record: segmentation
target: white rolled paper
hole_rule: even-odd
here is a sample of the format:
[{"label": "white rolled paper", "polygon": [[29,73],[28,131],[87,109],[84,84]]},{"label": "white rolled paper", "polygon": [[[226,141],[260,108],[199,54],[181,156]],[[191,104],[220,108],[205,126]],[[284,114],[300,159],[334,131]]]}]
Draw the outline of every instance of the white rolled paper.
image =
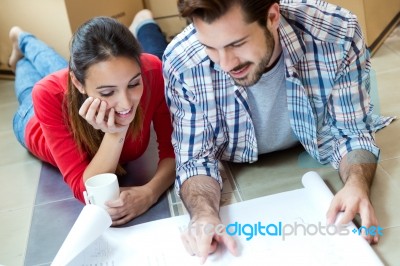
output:
[{"label": "white rolled paper", "polygon": [[[303,175],[302,180],[303,185],[309,192],[311,196],[313,201],[317,204],[319,209],[327,212],[334,197],[333,193],[331,191],[325,183],[319,174],[313,171],[310,171]],[[336,218],[336,224],[340,221],[343,215],[343,212],[339,212]],[[348,226],[355,227],[355,226],[352,222],[348,224]]]},{"label": "white rolled paper", "polygon": [[112,224],[112,220],[107,211],[100,207],[95,205],[85,205],[81,212],[62,245],[51,265],[54,266],[68,265],[75,257],[93,242],[100,236],[101,236],[106,229]]},{"label": "white rolled paper", "polygon": [[328,210],[328,209],[333,198],[334,197],[332,193],[318,173],[314,172],[315,171],[310,171],[303,175],[302,179],[302,183],[305,188],[310,192],[310,194],[315,201],[313,202],[318,202],[322,210]]},{"label": "white rolled paper", "polygon": [[[303,175],[302,180],[303,185],[308,192],[312,198],[312,200],[318,207],[327,212],[330,206],[332,200],[334,196],[328,187],[318,173],[311,171]],[[346,251],[351,249],[351,247],[358,247],[357,253],[365,255],[360,255],[354,263],[348,263],[345,265],[376,265],[383,266],[383,264],[377,255],[373,251],[368,242],[364,240],[361,236],[356,234],[343,238],[347,241],[340,247],[346,249],[346,245],[349,247]],[[353,222],[351,222],[345,226],[347,227],[350,233],[354,229],[358,229]],[[339,223],[343,215],[343,211],[338,213],[335,224]]]}]

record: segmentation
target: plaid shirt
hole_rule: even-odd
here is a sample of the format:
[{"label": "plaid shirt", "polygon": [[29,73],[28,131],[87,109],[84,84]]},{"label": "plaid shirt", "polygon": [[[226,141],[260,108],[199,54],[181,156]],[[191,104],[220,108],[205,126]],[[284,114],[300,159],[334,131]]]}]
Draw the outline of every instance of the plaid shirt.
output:
[{"label": "plaid shirt", "polygon": [[[369,57],[356,16],[346,10],[322,1],[301,0],[281,1],[281,18],[279,31],[285,64],[287,100],[291,126],[298,139],[310,155],[321,163],[331,163],[336,169],[344,155],[353,150],[362,149],[369,151],[378,157],[379,149],[374,142],[374,132],[390,123],[392,119],[372,115],[369,92],[370,86],[370,64]],[[176,156],[177,170],[176,189],[179,190],[183,182],[192,176],[205,175],[213,177],[223,186],[218,167],[218,160],[227,160],[237,162],[255,162],[258,156],[257,143],[249,107],[247,103],[247,93],[245,87],[236,86],[228,74],[210,60],[203,47],[196,38],[196,29],[190,25],[171,42],[164,53],[163,64],[167,103],[171,111],[174,129],[172,140]]]}]

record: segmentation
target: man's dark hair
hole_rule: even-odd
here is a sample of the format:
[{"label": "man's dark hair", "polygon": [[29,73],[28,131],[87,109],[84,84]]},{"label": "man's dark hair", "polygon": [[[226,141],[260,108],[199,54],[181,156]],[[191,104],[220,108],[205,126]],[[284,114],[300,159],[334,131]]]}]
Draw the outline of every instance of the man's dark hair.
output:
[{"label": "man's dark hair", "polygon": [[239,5],[243,11],[246,22],[251,23],[256,21],[262,26],[266,25],[267,12],[271,6],[275,3],[279,4],[279,0],[178,0],[178,9],[181,16],[190,20],[193,20],[194,17],[198,18],[205,22],[210,23],[218,19],[229,11],[234,5]]}]

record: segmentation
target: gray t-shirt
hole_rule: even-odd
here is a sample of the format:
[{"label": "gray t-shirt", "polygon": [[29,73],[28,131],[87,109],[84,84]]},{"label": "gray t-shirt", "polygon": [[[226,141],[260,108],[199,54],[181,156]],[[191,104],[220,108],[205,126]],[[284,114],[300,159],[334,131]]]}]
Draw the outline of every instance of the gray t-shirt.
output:
[{"label": "gray t-shirt", "polygon": [[290,126],[285,82],[285,72],[283,55],[281,55],[279,60],[275,66],[270,70],[262,75],[261,79],[255,85],[248,87],[247,91],[248,97],[248,102],[251,112],[255,128],[255,132],[258,145],[258,154],[267,153],[288,148],[296,145],[298,141]]}]

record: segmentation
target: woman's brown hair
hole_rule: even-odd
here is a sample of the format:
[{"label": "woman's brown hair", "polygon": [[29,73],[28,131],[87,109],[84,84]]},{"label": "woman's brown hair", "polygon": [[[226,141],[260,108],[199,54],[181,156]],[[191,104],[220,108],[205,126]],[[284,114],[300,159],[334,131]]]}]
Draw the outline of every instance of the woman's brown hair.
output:
[{"label": "woman's brown hair", "polygon": [[[115,19],[107,17],[96,17],[81,25],[74,34],[71,41],[70,50],[69,71],[72,71],[78,81],[84,86],[88,69],[93,65],[100,62],[105,61],[113,57],[126,57],[136,61],[140,65],[141,47],[129,29]],[[83,118],[79,114],[79,109],[88,96],[79,92],[69,77],[65,106],[69,126],[75,140],[80,150],[86,152],[91,160],[97,152],[103,138],[104,132],[95,129]],[[136,112],[135,117],[128,129],[127,135],[136,138],[141,130],[142,122],[142,111],[139,105]],[[119,164],[115,172],[119,175],[125,174],[125,170]]]}]

